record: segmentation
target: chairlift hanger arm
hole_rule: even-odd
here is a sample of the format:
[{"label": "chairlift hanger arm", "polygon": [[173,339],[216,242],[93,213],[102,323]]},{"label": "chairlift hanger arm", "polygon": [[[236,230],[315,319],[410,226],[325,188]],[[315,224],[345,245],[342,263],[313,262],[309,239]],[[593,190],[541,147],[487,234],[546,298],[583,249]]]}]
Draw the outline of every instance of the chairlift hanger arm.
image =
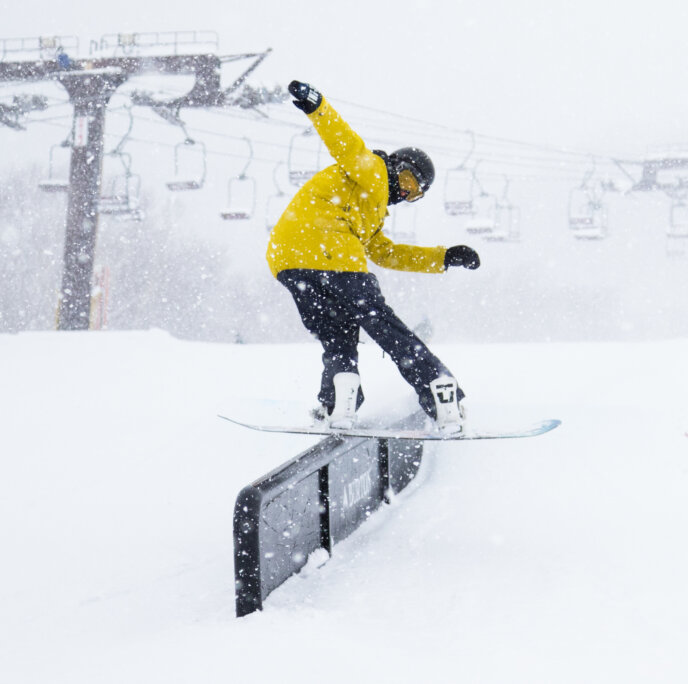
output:
[{"label": "chairlift hanger arm", "polygon": [[128,126],[126,131],[118,143],[109,154],[117,155],[122,154],[122,151],[125,145],[128,141],[131,135],[133,128],[134,124],[134,120],[133,113],[131,104],[126,106],[128,118],[129,116]]},{"label": "chairlift hanger arm", "polygon": [[456,168],[459,169],[463,169],[473,154],[475,150],[476,144],[476,136],[473,130],[466,130],[465,133],[469,136],[470,140],[470,145],[468,150],[461,162]]},{"label": "chairlift hanger arm", "polygon": [[481,196],[487,196],[489,195],[484,188],[478,177],[477,173],[479,165],[484,161],[480,158],[474,165],[471,171],[472,178],[478,187]]},{"label": "chairlift hanger arm", "polygon": [[589,187],[590,181],[594,175],[596,167],[596,161],[594,156],[591,156],[591,167],[586,172],[580,185],[580,189],[588,189]]},{"label": "chairlift hanger arm", "polygon": [[284,192],[279,184],[277,176],[279,169],[284,165],[284,161],[279,161],[273,169],[272,176],[275,187],[277,191],[277,196],[283,197],[286,193]]},{"label": "chairlift hanger arm", "polygon": [[501,202],[504,207],[509,206],[508,194],[511,181],[510,177],[505,174],[503,178],[504,180],[504,186],[501,198]]},{"label": "chairlift hanger arm", "polygon": [[254,155],[253,146],[251,141],[248,137],[244,136],[243,140],[247,143],[249,150],[249,155],[245,165],[242,170],[238,177],[245,180],[248,169],[250,165],[253,160]]}]

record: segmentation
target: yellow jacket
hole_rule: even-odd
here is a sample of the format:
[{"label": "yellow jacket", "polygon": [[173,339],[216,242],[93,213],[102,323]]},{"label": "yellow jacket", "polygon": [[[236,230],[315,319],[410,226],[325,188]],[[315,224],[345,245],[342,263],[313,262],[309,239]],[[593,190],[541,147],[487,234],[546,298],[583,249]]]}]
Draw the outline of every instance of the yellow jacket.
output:
[{"label": "yellow jacket", "polygon": [[351,272],[367,272],[367,256],[380,266],[400,270],[433,273],[444,272],[445,247],[421,247],[395,243],[382,233],[382,228],[386,216],[389,190],[386,165],[382,158],[369,150],[363,141],[324,98],[320,107],[308,116],[336,163],[315,174],[296,194],[271,232],[266,256],[273,276],[286,269],[312,269]]}]

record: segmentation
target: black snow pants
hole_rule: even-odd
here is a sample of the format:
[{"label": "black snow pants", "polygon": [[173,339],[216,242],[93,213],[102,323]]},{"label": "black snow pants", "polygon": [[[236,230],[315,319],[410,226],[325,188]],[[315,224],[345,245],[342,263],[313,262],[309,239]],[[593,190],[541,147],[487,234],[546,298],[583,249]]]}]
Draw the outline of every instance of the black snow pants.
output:
[{"label": "black snow pants", "polygon": [[[359,331],[362,327],[370,336],[393,360],[403,377],[416,391],[421,406],[428,415],[435,418],[435,403],[428,385],[438,377],[452,374],[415,334],[399,318],[385,301],[376,278],[373,274],[360,272],[341,272],[304,269],[291,269],[280,272],[276,278],[291,292],[305,327],[320,341],[323,347],[323,369],[319,401],[330,409],[334,406],[335,398],[333,379],[338,372],[358,372],[358,353]],[[363,391],[359,390],[358,407],[363,402]],[[458,400],[463,399],[464,393],[458,389]]]}]

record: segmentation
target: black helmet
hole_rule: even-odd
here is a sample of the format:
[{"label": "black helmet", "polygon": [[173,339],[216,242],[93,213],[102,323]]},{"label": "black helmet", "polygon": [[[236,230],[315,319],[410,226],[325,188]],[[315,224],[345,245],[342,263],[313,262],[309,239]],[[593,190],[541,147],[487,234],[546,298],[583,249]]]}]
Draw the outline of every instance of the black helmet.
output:
[{"label": "black helmet", "polygon": [[434,180],[435,176],[435,169],[432,161],[428,155],[420,149],[413,147],[405,147],[395,151],[390,155],[390,159],[395,166],[399,162],[404,162],[410,165],[415,175],[423,190],[427,191]]}]

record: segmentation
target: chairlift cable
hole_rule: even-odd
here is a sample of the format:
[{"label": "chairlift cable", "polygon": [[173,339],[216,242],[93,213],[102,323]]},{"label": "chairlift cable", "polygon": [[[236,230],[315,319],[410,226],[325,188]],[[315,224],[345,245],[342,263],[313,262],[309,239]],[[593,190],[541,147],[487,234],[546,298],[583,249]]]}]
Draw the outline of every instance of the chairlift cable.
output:
[{"label": "chairlift cable", "polygon": [[[447,131],[455,134],[460,133],[465,133],[467,129],[459,129],[448,125],[408,116],[344,100],[337,98],[330,98],[333,102],[338,102],[398,119]],[[520,146],[563,154],[569,156],[581,156],[590,157],[590,152],[585,152],[549,146],[537,143],[533,143],[507,138],[476,133],[476,137],[486,140],[492,140],[507,144]]]},{"label": "chairlift cable", "polygon": [[[549,180],[552,174],[560,171],[568,175],[574,167],[581,164],[582,160],[576,158],[580,153],[488,136],[475,134],[481,142],[474,153],[474,157],[479,157],[492,164],[497,164],[509,167],[528,168],[534,171],[541,171]],[[241,141],[243,137],[204,128],[188,127],[194,135],[208,135],[226,140]],[[541,156],[525,156],[509,151],[509,146],[518,145],[554,155],[564,154],[564,158]],[[54,122],[70,119],[69,114],[59,116],[43,118],[29,118],[29,123],[41,123],[56,125]],[[460,152],[456,149],[431,145],[430,151],[447,156],[465,154],[465,148]],[[415,123],[465,135],[467,130],[455,129],[431,122],[410,119]],[[302,128],[303,124],[285,120],[270,118],[266,123],[294,128]],[[289,145],[253,138],[257,145],[263,145],[275,149],[287,150]],[[242,155],[210,148],[207,154],[229,158],[240,158]],[[137,112],[133,116],[150,124],[166,126],[164,122]],[[233,110],[218,110],[214,108],[206,111],[215,115],[226,117],[238,118]],[[169,143],[130,138],[132,142],[172,147]],[[585,159],[596,158],[602,163],[614,164],[614,160],[588,154]],[[258,162],[275,164],[275,159],[263,156],[254,158]],[[126,105],[113,108],[112,113],[121,116],[127,109]],[[438,135],[430,133],[432,137],[449,140],[456,142],[456,138],[444,134]],[[493,149],[484,150],[483,145]],[[253,120],[263,123],[259,118]],[[49,106],[61,106],[61,103]],[[409,117],[398,117],[404,119]]]},{"label": "chairlift cable", "polygon": [[[543,176],[527,176],[532,180],[553,180],[552,173],[558,171],[569,173],[571,168],[561,170],[561,165],[535,164],[524,160],[485,156],[485,160],[491,163],[542,171]],[[175,145],[167,142],[140,138],[133,136],[129,138],[130,142],[173,149]],[[203,129],[190,128],[194,134],[210,135],[226,139],[240,141],[241,137]],[[234,159],[245,158],[241,154],[209,148],[206,153],[215,157],[221,157]],[[62,128],[56,121],[70,118],[66,115],[61,117],[54,117],[50,119],[33,119],[31,123],[51,125]],[[270,142],[253,138],[256,144],[265,146],[271,149],[278,149],[287,150],[288,146],[280,143]],[[255,156],[254,162],[276,164],[276,159],[263,156]],[[145,117],[144,120],[157,126],[165,127],[165,122]],[[106,133],[106,137],[118,137],[113,134]],[[567,166],[573,166],[578,162],[569,162]],[[481,174],[485,176],[489,174]]]}]

